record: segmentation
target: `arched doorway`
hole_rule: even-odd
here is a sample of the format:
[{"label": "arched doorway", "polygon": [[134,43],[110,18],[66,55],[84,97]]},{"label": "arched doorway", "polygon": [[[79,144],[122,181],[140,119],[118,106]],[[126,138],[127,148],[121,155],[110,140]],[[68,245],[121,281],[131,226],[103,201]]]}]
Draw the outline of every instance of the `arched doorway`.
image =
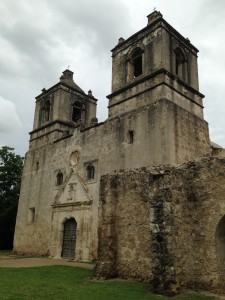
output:
[{"label": "arched doorway", "polygon": [[77,224],[74,218],[73,218],[66,220],[66,222],[64,224],[63,241],[62,250],[62,255],[61,253],[62,258],[75,258],[75,252],[76,240],[76,236]]},{"label": "arched doorway", "polygon": [[225,217],[224,215],[220,221],[219,222],[216,231],[216,236],[215,234],[216,240],[216,245],[218,264],[220,269],[220,273],[225,274]]}]

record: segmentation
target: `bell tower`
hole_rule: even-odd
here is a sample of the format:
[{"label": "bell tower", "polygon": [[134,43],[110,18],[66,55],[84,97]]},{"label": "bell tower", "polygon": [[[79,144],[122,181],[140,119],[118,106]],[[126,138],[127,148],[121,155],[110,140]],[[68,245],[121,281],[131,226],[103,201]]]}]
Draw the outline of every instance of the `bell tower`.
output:
[{"label": "bell tower", "polygon": [[130,37],[126,40],[120,38],[118,43],[112,50],[112,93],[108,96],[109,102],[109,118],[113,118],[136,111],[147,110],[151,116],[148,120],[148,124],[143,125],[143,130],[149,129],[151,137],[149,143],[154,144],[158,144],[159,148],[155,149],[153,146],[149,145],[153,152],[158,151],[165,151],[164,159],[155,160],[157,164],[166,163],[177,163],[186,160],[190,160],[198,156],[208,154],[210,148],[209,144],[208,125],[203,116],[203,100],[204,96],[199,91],[197,58],[198,50],[194,45],[192,45],[189,39],[185,38],[163,19],[162,13],[155,11],[147,16],[148,20],[147,26]]},{"label": "bell tower", "polygon": [[34,145],[36,147],[68,137],[73,135],[74,129],[81,130],[97,122],[96,115],[96,109],[97,99],[93,96],[90,90],[87,95],[73,80],[73,72],[67,69],[63,73],[58,83],[47,90],[43,89],[41,94],[36,97],[36,103],[34,121],[33,130],[30,134],[30,146]]}]

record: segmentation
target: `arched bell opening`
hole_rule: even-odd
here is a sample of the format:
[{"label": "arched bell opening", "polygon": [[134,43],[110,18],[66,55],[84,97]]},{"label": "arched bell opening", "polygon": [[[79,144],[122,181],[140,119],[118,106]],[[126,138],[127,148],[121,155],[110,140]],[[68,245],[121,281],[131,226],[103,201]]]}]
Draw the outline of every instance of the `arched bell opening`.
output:
[{"label": "arched bell opening", "polygon": [[135,48],[129,55],[126,64],[127,62],[127,71],[126,69],[127,77],[127,82],[129,82],[143,74],[143,50],[139,47]]},{"label": "arched bell opening", "polygon": [[175,71],[176,75],[186,81],[188,81],[187,70],[187,59],[183,51],[178,47],[177,47],[174,52],[175,52]]},{"label": "arched bell opening", "polygon": [[51,104],[50,100],[46,100],[42,105],[42,107],[40,112],[41,116],[40,114],[40,120],[41,124],[43,124],[50,121]]}]

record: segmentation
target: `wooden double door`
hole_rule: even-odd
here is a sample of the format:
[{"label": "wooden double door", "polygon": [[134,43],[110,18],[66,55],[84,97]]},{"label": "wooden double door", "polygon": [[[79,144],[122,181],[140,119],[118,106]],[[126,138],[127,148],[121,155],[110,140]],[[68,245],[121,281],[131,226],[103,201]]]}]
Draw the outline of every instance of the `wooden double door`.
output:
[{"label": "wooden double door", "polygon": [[76,239],[77,223],[74,218],[70,218],[72,219],[68,219],[64,224],[63,242],[62,249],[62,255],[61,253],[62,258],[67,258],[74,259],[75,257]]}]

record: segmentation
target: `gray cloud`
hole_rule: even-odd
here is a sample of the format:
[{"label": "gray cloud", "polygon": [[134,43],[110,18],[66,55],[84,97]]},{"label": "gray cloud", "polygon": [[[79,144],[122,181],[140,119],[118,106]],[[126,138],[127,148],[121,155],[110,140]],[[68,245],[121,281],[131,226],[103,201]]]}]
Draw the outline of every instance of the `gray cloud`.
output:
[{"label": "gray cloud", "polygon": [[129,28],[129,20],[126,11],[126,5],[122,1],[114,0],[113,2],[101,0],[92,1],[88,0],[78,1],[74,6],[74,1],[68,0],[66,3],[59,0],[55,0],[53,8],[57,14],[60,14],[62,22],[61,21],[59,30],[63,29],[63,33],[67,32],[66,38],[69,38],[70,42],[72,36],[76,37],[77,33],[82,38],[84,38],[86,42],[97,46],[96,51],[101,51],[101,48],[107,50],[113,47],[118,38],[118,32],[121,31],[121,19],[126,25],[126,29]]},{"label": "gray cloud", "polygon": [[[28,133],[32,128],[35,98],[44,86],[49,87],[57,82],[62,72],[69,64],[75,75],[75,81],[86,91],[92,89],[95,96],[99,98],[98,107],[98,118],[103,121],[107,116],[107,100],[105,96],[110,93],[111,77],[111,55],[110,51],[116,44],[119,37],[127,38],[148,24],[145,16],[149,14],[155,6],[163,13],[165,19],[184,36],[188,36],[193,44],[200,50],[199,65],[200,91],[206,95],[205,102],[205,114],[210,126],[211,138],[216,142],[225,146],[225,134],[222,129],[225,125],[224,113],[225,105],[222,98],[224,83],[223,71],[225,67],[224,53],[225,49],[225,40],[224,36],[225,24],[223,16],[225,9],[225,2],[221,0],[214,1],[212,0],[186,1],[181,4],[180,0],[141,0],[116,0],[112,1],[98,0],[79,0],[75,2],[71,0],[64,1],[58,0],[41,0],[37,1],[25,0],[18,1],[10,0],[2,0],[0,4],[0,11],[1,15],[0,24],[0,95],[15,105],[17,114],[22,123],[24,133],[20,135],[12,132],[4,135],[4,142],[12,143],[22,154],[28,147]],[[6,124],[3,118],[2,124]]]},{"label": "gray cloud", "polygon": [[15,107],[15,105],[9,101],[0,97],[0,133],[4,133],[9,134],[15,132],[16,132],[22,128],[22,124],[17,114]]},{"label": "gray cloud", "polygon": [[9,146],[13,147],[13,145],[15,141],[14,139],[22,135],[22,123],[20,120],[16,111],[15,105],[11,102],[7,100],[0,97],[0,146],[8,145]]}]

